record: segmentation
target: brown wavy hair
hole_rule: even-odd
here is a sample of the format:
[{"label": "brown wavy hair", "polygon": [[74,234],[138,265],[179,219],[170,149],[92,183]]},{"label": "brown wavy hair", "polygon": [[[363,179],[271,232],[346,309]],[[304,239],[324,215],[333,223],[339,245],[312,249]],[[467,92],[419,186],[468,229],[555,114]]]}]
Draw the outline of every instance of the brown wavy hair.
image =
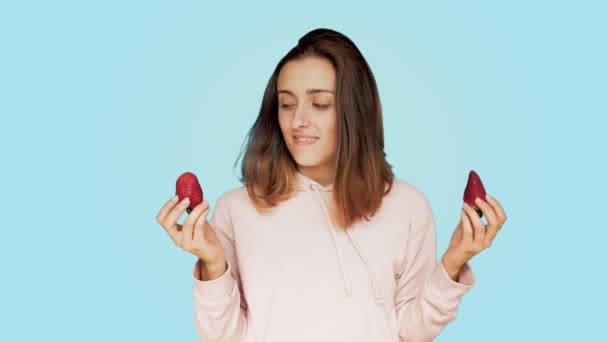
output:
[{"label": "brown wavy hair", "polygon": [[336,72],[336,108],[338,119],[338,146],[336,172],[333,187],[333,199],[332,208],[334,221],[342,228],[347,228],[360,219],[369,220],[381,206],[383,197],[390,191],[394,177],[391,166],[386,160],[381,106],[376,83],[370,67],[357,47],[347,36],[333,30],[321,28],[309,32],[299,39],[298,44],[279,61],[267,84],[258,116],[248,134],[236,163],[243,156],[240,181],[244,184],[253,203],[259,212],[264,213],[293,195],[297,165],[286,146],[278,121],[277,79],[282,67],[290,61],[299,60],[309,57],[321,57],[331,62]]}]

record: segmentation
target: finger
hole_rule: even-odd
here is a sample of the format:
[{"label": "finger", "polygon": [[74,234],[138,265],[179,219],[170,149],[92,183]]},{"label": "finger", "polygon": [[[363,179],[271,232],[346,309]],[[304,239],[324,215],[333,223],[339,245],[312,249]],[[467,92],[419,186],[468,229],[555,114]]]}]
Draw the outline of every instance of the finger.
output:
[{"label": "finger", "polygon": [[157,216],[157,220],[176,245],[180,245],[181,237],[179,232],[181,229],[181,225],[177,224],[165,224],[168,215],[178,202],[178,196],[176,195],[165,204]]},{"label": "finger", "polygon": [[204,236],[204,225],[206,221],[206,218],[209,212],[209,207],[208,204],[200,216],[197,220],[194,227],[193,240],[196,244],[202,241]]},{"label": "finger", "polygon": [[189,205],[189,198],[185,198],[175,206],[171,209],[169,213],[163,221],[163,224],[166,229],[171,230],[178,231],[176,223],[179,218]]},{"label": "finger", "polygon": [[206,202],[202,202],[193,209],[188,216],[184,222],[184,226],[188,225],[188,226],[192,227],[192,231],[190,236],[189,234],[188,236],[191,241],[194,237],[194,226],[204,212],[207,207],[208,209],[208,205]]},{"label": "finger", "polygon": [[499,222],[495,212],[494,213],[493,207],[492,207],[486,202],[480,198],[476,198],[475,200],[475,204],[481,209],[486,218],[488,223],[488,227],[493,226],[498,226]]},{"label": "finger", "polygon": [[502,206],[497,200],[490,196],[490,195],[486,194],[486,199],[489,204],[493,207],[500,222],[499,226],[501,226],[505,222],[507,218],[504,210]]},{"label": "finger", "polygon": [[483,243],[483,248],[487,248],[490,247],[494,237],[500,227],[501,223],[498,219],[493,207],[488,203],[480,198],[477,198],[475,202],[481,209],[486,217],[488,224],[486,228],[486,232]]},{"label": "finger", "polygon": [[478,215],[474,208],[464,202],[464,209],[468,216],[473,227],[473,245],[479,247],[483,247],[483,242],[485,235],[485,226]]},{"label": "finger", "polygon": [[206,206],[201,203],[194,208],[190,213],[184,222],[183,227],[182,233],[183,233],[184,244],[183,248],[187,250],[191,250],[193,241],[194,226],[204,210]]},{"label": "finger", "polygon": [[491,245],[497,233],[500,228],[496,226],[488,226],[484,240],[484,248],[489,248]]},{"label": "finger", "polygon": [[201,203],[192,209],[192,210],[187,216],[185,220],[184,221],[183,225],[189,225],[193,226],[194,225],[201,214],[205,207],[203,203]]},{"label": "finger", "polygon": [[158,213],[156,218],[158,223],[162,224],[170,211],[175,205],[178,201],[178,197],[176,194],[175,196],[165,203]]},{"label": "finger", "polygon": [[472,244],[473,240],[473,229],[471,223],[467,214],[463,209],[461,212],[461,228],[462,226],[463,239],[462,239],[464,244],[468,245]]}]

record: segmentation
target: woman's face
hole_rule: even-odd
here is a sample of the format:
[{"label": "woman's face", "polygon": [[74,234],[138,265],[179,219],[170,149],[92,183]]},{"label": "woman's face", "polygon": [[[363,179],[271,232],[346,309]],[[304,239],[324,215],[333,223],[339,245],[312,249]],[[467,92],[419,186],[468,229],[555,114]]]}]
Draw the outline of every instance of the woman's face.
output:
[{"label": "woman's face", "polygon": [[302,172],[319,177],[333,176],[337,155],[337,116],[335,103],[336,99],[336,75],[332,64],[327,59],[309,57],[301,60],[291,61],[283,66],[278,76],[277,84],[279,109],[278,116],[283,137],[290,152]]}]

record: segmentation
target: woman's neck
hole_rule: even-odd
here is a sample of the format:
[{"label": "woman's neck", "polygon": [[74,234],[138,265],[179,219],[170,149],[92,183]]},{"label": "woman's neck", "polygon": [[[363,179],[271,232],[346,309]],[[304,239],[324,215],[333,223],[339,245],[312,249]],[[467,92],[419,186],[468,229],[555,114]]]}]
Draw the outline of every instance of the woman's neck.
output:
[{"label": "woman's neck", "polygon": [[322,168],[317,166],[313,167],[299,166],[298,171],[305,176],[309,178],[324,187],[328,186],[334,183],[335,175],[335,171],[329,170],[326,168]]}]

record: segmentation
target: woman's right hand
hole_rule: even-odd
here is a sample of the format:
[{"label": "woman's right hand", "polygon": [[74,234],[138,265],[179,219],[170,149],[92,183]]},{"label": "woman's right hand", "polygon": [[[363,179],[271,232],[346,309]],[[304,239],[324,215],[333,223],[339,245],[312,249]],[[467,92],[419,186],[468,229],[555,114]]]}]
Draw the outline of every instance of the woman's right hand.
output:
[{"label": "woman's right hand", "polygon": [[188,207],[189,201],[188,197],[178,203],[178,196],[176,195],[165,204],[160,210],[157,216],[157,220],[172,239],[177,246],[194,255],[199,257],[206,267],[215,268],[223,268],[225,260],[225,253],[223,248],[218,239],[214,229],[206,220],[209,210],[209,203],[205,201],[195,207],[188,215],[182,225],[178,224],[177,221]]}]

